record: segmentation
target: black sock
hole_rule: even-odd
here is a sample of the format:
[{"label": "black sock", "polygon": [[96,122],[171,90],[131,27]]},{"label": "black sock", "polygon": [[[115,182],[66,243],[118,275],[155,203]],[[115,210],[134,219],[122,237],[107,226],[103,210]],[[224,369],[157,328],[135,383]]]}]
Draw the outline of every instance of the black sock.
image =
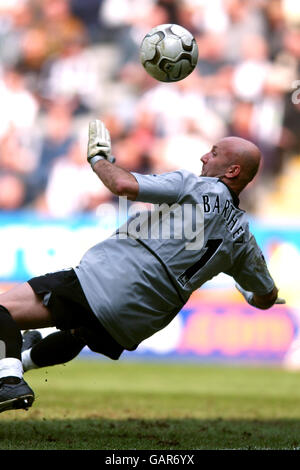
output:
[{"label": "black sock", "polygon": [[51,334],[42,339],[41,341],[32,347],[30,355],[33,362],[38,366],[43,367],[66,363],[75,358],[80,352],[86,344],[83,340],[75,336],[69,331],[60,331]]},{"label": "black sock", "polygon": [[[21,360],[22,336],[20,331],[15,321],[9,312],[5,307],[0,305],[0,339],[4,345],[4,351],[1,350],[2,358],[14,358]],[[3,356],[4,352],[4,357]]]},{"label": "black sock", "polygon": [[17,377],[11,376],[7,376],[9,377],[4,377],[0,379],[0,382],[4,384],[16,385],[16,384],[20,383],[21,379]]}]

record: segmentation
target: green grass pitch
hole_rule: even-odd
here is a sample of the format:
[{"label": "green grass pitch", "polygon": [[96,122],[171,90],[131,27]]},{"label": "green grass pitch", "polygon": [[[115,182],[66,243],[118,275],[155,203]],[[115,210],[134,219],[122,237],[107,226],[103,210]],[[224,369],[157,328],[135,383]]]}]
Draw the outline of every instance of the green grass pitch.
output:
[{"label": "green grass pitch", "polygon": [[97,360],[87,360],[80,358],[66,365],[31,371],[26,374],[26,379],[36,392],[36,401],[31,409],[5,412],[0,415],[0,450],[80,449],[93,450],[134,450],[245,449],[249,450],[268,449],[300,449],[300,373],[284,371],[278,368],[264,368],[229,366],[216,366],[191,363],[164,363]]}]

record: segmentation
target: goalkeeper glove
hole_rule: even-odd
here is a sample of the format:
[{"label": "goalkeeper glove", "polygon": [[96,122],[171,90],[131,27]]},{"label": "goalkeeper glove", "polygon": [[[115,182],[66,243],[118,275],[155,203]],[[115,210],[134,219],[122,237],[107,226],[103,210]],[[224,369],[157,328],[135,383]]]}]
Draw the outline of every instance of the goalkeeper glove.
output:
[{"label": "goalkeeper glove", "polygon": [[[240,285],[236,283],[235,285],[237,289],[243,296],[249,305],[256,307],[256,305],[254,302],[254,293],[249,291],[247,291],[240,286]],[[281,298],[278,297],[274,303],[275,304],[284,304],[286,303],[285,299]]]},{"label": "goalkeeper glove", "polygon": [[88,155],[87,159],[93,170],[95,164],[100,160],[104,159],[112,163],[115,163],[115,158],[111,154],[111,140],[109,132],[102,121],[98,120],[94,120],[89,123]]}]

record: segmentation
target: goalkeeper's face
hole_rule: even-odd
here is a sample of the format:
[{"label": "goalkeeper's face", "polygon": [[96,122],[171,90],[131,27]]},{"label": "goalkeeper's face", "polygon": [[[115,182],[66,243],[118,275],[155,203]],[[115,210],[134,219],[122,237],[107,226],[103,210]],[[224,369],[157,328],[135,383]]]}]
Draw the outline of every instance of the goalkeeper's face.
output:
[{"label": "goalkeeper's face", "polygon": [[215,144],[210,151],[201,157],[201,160],[203,164],[201,176],[214,177],[222,178],[226,176],[227,179],[237,178],[241,181],[240,188],[242,189],[253,179],[257,172],[260,164],[261,157],[261,153],[258,147],[253,143],[242,138],[232,136],[230,137],[225,137]]},{"label": "goalkeeper's face", "polygon": [[221,177],[225,175],[227,169],[232,162],[227,152],[221,142],[215,144],[210,151],[201,157],[202,165],[203,163],[201,176],[214,177]]}]

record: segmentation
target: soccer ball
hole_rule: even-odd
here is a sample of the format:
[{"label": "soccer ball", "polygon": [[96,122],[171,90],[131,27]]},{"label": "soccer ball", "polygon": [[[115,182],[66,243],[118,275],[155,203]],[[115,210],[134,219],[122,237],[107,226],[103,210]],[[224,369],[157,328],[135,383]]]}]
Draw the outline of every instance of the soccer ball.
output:
[{"label": "soccer ball", "polygon": [[183,79],[189,75],[194,69],[197,63],[198,57],[198,48],[195,39],[191,33],[181,26],[174,24],[164,24],[155,27],[145,36],[141,44],[140,51],[140,59],[143,66],[148,73],[154,78],[163,82],[175,82]]}]

